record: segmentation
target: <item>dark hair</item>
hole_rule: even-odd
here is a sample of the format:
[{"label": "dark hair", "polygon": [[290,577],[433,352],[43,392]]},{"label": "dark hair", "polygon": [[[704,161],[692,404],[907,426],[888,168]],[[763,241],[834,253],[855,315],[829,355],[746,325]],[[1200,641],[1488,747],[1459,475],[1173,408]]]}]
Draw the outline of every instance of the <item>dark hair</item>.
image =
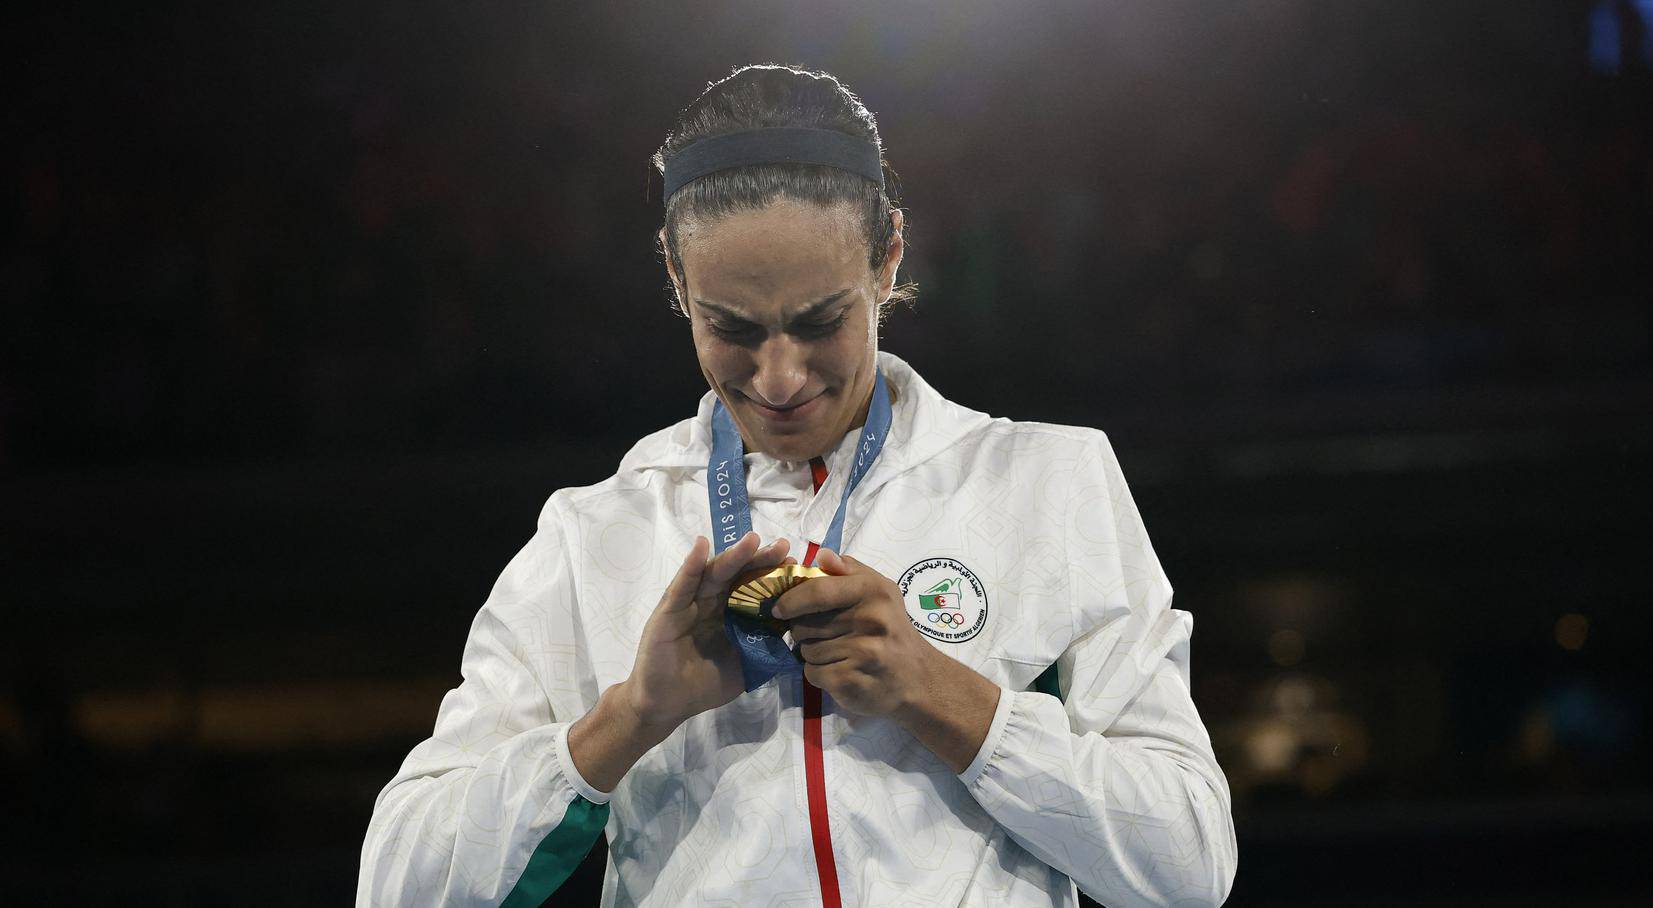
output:
[{"label": "dark hair", "polygon": [[[897,206],[898,176],[883,160],[884,188],[855,173],[821,165],[788,163],[766,163],[713,172],[688,183],[666,200],[662,252],[680,277],[684,273],[678,244],[680,227],[687,221],[709,222],[736,212],[760,209],[782,197],[828,207],[848,204],[859,213],[861,231],[869,246],[869,265],[875,272],[886,264],[887,247],[896,230],[890,211]],[[739,67],[723,80],[713,83],[679,115],[678,122],[651,160],[663,175],[666,162],[683,149],[700,140],[750,129],[776,127],[809,127],[835,130],[882,146],[873,113],[832,75],[791,66],[764,64]],[[895,286],[879,317],[893,304],[912,300],[917,286],[910,282]]]}]

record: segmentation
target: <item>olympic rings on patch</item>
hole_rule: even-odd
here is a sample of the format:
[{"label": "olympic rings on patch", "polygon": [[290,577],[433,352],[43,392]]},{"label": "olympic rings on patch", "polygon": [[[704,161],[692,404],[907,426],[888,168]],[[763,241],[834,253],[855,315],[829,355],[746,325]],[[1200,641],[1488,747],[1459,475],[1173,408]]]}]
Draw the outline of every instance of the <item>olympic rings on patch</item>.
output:
[{"label": "olympic rings on patch", "polygon": [[961,626],[965,621],[964,614],[957,612],[930,612],[927,616],[928,622],[954,627]]}]

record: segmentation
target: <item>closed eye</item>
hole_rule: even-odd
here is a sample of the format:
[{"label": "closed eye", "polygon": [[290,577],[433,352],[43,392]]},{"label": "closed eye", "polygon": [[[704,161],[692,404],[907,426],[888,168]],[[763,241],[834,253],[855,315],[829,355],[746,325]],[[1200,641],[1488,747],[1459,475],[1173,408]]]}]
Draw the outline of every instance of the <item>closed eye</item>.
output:
[{"label": "closed eye", "polygon": [[[706,325],[717,337],[740,343],[750,343],[760,339],[764,332],[761,326],[746,322],[731,322],[707,319]],[[831,335],[844,325],[850,314],[851,307],[846,306],[833,318],[823,321],[808,321],[795,323],[790,330],[796,336],[806,339],[820,339]]]},{"label": "closed eye", "polygon": [[[787,331],[802,339],[820,339],[831,335],[845,323],[854,306],[853,302],[842,306],[835,317],[820,321],[820,315],[852,294],[853,288],[845,288],[829,295],[797,313],[790,322]],[[738,311],[714,302],[695,298],[695,308],[699,309],[708,329],[717,337],[744,345],[760,343],[766,332],[762,325],[744,319]]]},{"label": "closed eye", "polygon": [[849,307],[845,307],[835,318],[822,322],[806,322],[796,327],[794,331],[804,337],[816,338],[828,336],[840,328],[847,320],[849,316]]},{"label": "closed eye", "polygon": [[754,339],[761,333],[758,326],[750,323],[737,325],[731,325],[708,321],[707,326],[713,333],[721,338],[738,341],[744,341]]}]

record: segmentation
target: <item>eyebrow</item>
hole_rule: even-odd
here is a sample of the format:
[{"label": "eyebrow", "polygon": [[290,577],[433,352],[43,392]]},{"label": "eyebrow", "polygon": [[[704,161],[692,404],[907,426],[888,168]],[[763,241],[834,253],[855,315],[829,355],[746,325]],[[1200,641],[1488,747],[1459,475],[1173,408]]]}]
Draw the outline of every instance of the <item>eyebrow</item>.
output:
[{"label": "eyebrow", "polygon": [[[807,306],[789,318],[787,323],[794,323],[819,314],[851,293],[853,288],[845,288]],[[752,320],[734,310],[719,304],[697,298],[693,301],[698,305],[724,318],[738,322],[756,324]]]}]

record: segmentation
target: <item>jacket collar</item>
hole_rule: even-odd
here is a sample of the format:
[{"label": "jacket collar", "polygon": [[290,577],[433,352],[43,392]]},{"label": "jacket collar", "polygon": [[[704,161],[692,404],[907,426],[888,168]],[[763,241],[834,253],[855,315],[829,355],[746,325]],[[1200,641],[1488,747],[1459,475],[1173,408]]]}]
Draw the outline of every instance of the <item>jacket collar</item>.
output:
[{"label": "jacket collar", "polygon": [[[958,439],[992,420],[989,415],[957,405],[941,396],[905,361],[886,351],[878,351],[877,360],[887,382],[896,390],[890,434],[874,468],[864,477],[856,498],[951,447]],[[717,399],[711,390],[702,396],[696,415],[642,439],[621,459],[620,473],[656,470],[693,473],[702,484],[710,450],[712,408]],[[794,487],[799,476],[807,483],[808,463],[782,461],[762,453],[747,454],[748,492],[753,498],[785,493]],[[834,479],[841,479],[861,431],[859,427],[848,432],[826,456],[830,478],[821,493],[837,495]]]}]

